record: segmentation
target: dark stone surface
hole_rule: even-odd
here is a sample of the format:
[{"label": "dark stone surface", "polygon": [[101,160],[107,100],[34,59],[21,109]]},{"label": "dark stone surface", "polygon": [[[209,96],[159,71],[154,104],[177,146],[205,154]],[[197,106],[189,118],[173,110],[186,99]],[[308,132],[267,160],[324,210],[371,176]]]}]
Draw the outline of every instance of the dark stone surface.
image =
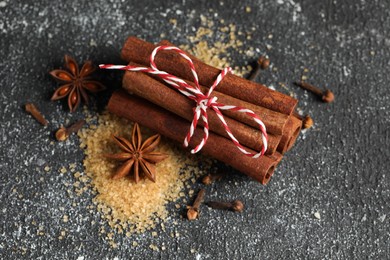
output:
[{"label": "dark stone surface", "polygon": [[[390,182],[389,178],[390,138],[390,61],[390,1],[299,1],[295,0],[237,1],[74,1],[7,1],[0,1],[0,124],[1,138],[0,161],[0,255],[2,259],[36,258],[45,259],[263,259],[389,259]],[[76,137],[65,143],[53,143],[53,131],[62,123],[83,117],[81,111],[71,115],[60,102],[50,102],[49,98],[56,86],[47,72],[61,66],[64,53],[68,53],[80,60],[91,59],[97,63],[120,63],[119,51],[127,36],[136,35],[151,41],[158,41],[162,32],[174,43],[189,43],[185,37],[200,25],[200,14],[216,21],[224,19],[226,23],[235,23],[239,30],[256,27],[252,39],[244,41],[244,47],[253,46],[267,52],[278,71],[262,73],[261,81],[284,93],[294,93],[300,101],[300,108],[314,118],[316,127],[301,135],[295,147],[284,159],[270,183],[265,188],[241,175],[237,174],[209,188],[210,198],[229,199],[239,197],[247,204],[247,210],[241,214],[204,210],[200,221],[192,222],[182,221],[172,207],[172,218],[166,223],[167,231],[155,238],[149,233],[127,237],[121,234],[114,234],[119,248],[112,248],[100,233],[99,229],[103,224],[98,212],[85,208],[91,204],[92,195],[88,193],[81,197],[68,196],[66,184],[74,182],[72,174],[58,174],[58,169],[76,161],[78,170],[82,170],[82,151],[76,149],[78,142]],[[321,103],[314,97],[290,84],[299,78],[304,68],[310,69],[308,76],[311,82],[332,89],[336,96],[336,102],[329,105]],[[51,123],[47,128],[42,127],[24,113],[23,106],[28,101],[35,102]],[[104,80],[112,88],[120,87],[120,75],[115,72],[103,72]],[[247,57],[234,55],[231,63],[242,66],[248,62]],[[150,244],[167,247],[165,251],[156,252],[148,248]],[[97,105],[101,109],[107,100],[108,94]],[[169,23],[170,18],[178,19],[176,28]],[[67,231],[64,239],[58,240],[61,230]],[[210,43],[218,41],[218,34],[209,38]],[[63,215],[69,215],[69,222],[62,222]],[[131,246],[133,240],[139,242],[138,248]],[[244,12],[246,5],[251,7],[251,13]],[[180,236],[172,238],[171,232],[178,232]],[[314,212],[320,213],[321,219],[314,218]],[[280,87],[279,82],[285,82],[286,88]],[[45,165],[50,167],[48,174],[44,169]]]}]

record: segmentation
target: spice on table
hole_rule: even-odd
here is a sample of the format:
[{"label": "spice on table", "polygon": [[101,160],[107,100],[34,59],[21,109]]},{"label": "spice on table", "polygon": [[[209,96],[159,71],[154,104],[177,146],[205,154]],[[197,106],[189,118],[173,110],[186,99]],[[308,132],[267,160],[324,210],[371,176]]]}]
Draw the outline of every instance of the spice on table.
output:
[{"label": "spice on table", "polygon": [[57,100],[68,97],[68,105],[71,112],[75,111],[79,105],[82,98],[87,105],[89,103],[89,99],[87,91],[93,93],[100,92],[106,88],[99,82],[92,80],[91,75],[96,69],[93,65],[91,61],[85,62],[80,71],[79,66],[73,58],[65,54],[65,66],[67,70],[61,70],[59,69],[51,71],[50,74],[58,81],[63,84],[55,91],[51,99],[52,101]]},{"label": "spice on table", "polygon": [[304,116],[304,117],[297,112],[295,110],[293,113],[293,116],[297,118],[302,121],[302,129],[308,129],[312,127],[314,123],[314,122],[311,116],[309,115]]},{"label": "spice on table", "polygon": [[155,164],[167,158],[167,155],[157,152],[153,152],[157,146],[160,140],[160,135],[158,134],[152,136],[143,142],[141,132],[138,124],[134,124],[132,132],[132,140],[131,142],[122,137],[114,136],[113,137],[116,143],[122,151],[121,153],[104,155],[105,157],[123,162],[123,165],[119,167],[117,171],[113,177],[113,179],[118,179],[130,174],[131,170],[134,169],[134,174],[135,182],[138,183],[140,175],[139,170],[140,167],[145,176],[149,179],[154,182],[156,181],[156,173]]},{"label": "spice on table", "polygon": [[[251,109],[258,115],[260,115],[267,128],[267,133],[276,134],[273,130],[282,130],[282,135],[276,151],[283,153],[291,149],[301,129],[302,122],[289,116],[294,110],[297,104],[297,100],[281,93],[270,89],[262,85],[228,73],[218,85],[218,91],[212,92],[215,94],[220,91],[225,95],[239,100],[246,103],[244,107]],[[139,63],[145,66],[149,66],[149,51],[152,52],[155,45],[130,36],[122,49],[122,58],[129,61]],[[179,54],[163,52],[156,57],[158,68],[174,75],[190,81],[193,80],[192,74],[182,68],[188,64],[181,58]],[[212,85],[214,80],[222,71],[204,63],[192,55],[186,54],[191,58],[196,69],[200,80],[199,84],[205,86]],[[256,111],[248,106],[248,102],[258,107],[279,114],[274,116],[274,120],[267,120],[271,117],[269,112],[263,114]],[[279,129],[271,129],[269,125],[282,119],[281,113],[285,114],[286,118],[283,124],[285,126]],[[239,121],[245,120],[245,118],[236,118],[236,115],[244,115],[241,113],[236,113],[226,110],[221,112],[229,117],[233,116]],[[257,129],[258,125],[253,125],[255,121],[251,120],[247,117],[245,123]],[[174,46],[170,41],[163,40],[157,45]],[[270,136],[271,140],[276,144],[278,136]],[[250,145],[244,144],[248,147],[257,150]],[[124,83],[126,77],[130,72],[125,73]],[[223,103],[219,96],[217,100]],[[276,150],[270,149],[271,153]],[[230,104],[229,101],[224,104]]]},{"label": "spice on table", "polygon": [[[269,148],[264,156],[255,160],[239,153],[235,142],[230,141],[230,135],[226,133],[226,125],[241,131],[233,131],[238,141],[250,154],[258,150],[261,138],[253,138],[259,135],[258,123],[243,113],[238,113],[233,109],[221,111],[234,122],[224,123],[218,128],[220,118],[211,113],[208,120],[210,129],[207,143],[202,148],[202,152],[215,159],[222,161],[264,184],[268,182],[281,158],[283,153],[291,149],[302,127],[302,121],[290,115],[297,105],[297,100],[279,92],[270,89],[260,84],[227,73],[218,84],[218,89],[212,93],[221,103],[239,107],[244,107],[251,110],[260,117],[267,129],[267,136],[269,133]],[[101,68],[128,70],[123,77],[123,88],[133,95],[129,96],[123,92],[115,92],[111,97],[108,107],[110,112],[150,128],[158,133],[176,141],[182,142],[188,135],[188,130],[193,118],[193,105],[190,100],[170,88],[159,77],[139,72],[137,66],[149,66],[151,57],[159,69],[182,79],[191,87],[194,83],[194,75],[187,69],[182,69],[189,65],[180,55],[174,52],[162,52],[155,56],[149,56],[156,50],[166,50],[168,46],[173,46],[169,41],[161,41],[158,45],[165,46],[157,49],[155,44],[146,42],[134,37],[129,37],[122,49],[122,58],[129,62],[128,66],[101,65]],[[210,90],[207,86],[212,85],[216,77],[223,71],[208,65],[191,55],[186,54],[195,68],[199,78],[199,90],[204,91]],[[191,134],[192,138],[188,146],[194,149],[204,138],[204,131],[201,131],[202,121]],[[159,88],[150,88],[157,85]]]},{"label": "spice on table", "polygon": [[[297,104],[297,100],[279,92],[270,89],[262,85],[228,73],[218,85],[218,90],[213,92],[215,96],[220,90],[224,95],[247,103],[243,107],[253,110],[255,114],[260,115],[270,135],[270,148],[267,153],[273,154],[277,143],[277,151],[282,154],[291,149],[302,127],[302,122],[289,116],[294,111]],[[134,37],[129,37],[122,49],[122,58],[130,62],[131,66],[140,66],[133,63],[147,66],[150,64],[150,55],[156,46],[151,43],[146,42]],[[188,66],[185,60],[177,53],[170,53],[162,52],[154,58],[159,68],[171,74],[189,81],[193,81],[193,76],[190,70],[183,70],[183,67]],[[204,63],[192,55],[186,54],[192,61],[196,69],[200,82],[200,87],[212,85],[215,79],[222,71]],[[131,93],[149,100],[157,105],[166,109],[166,104],[173,104],[177,106],[175,111],[168,109],[175,114],[180,106],[173,102],[151,100],[151,94],[142,91],[146,88],[138,88],[142,85],[146,87],[147,83],[142,83],[137,86],[130,84],[133,79],[141,76],[130,76],[132,72],[126,72],[123,81],[124,88]],[[222,113],[239,121],[244,122],[248,125],[257,128],[257,123],[242,113],[235,113],[225,109]],[[249,103],[263,110],[266,109],[269,111],[263,114],[256,111],[248,106]],[[260,142],[250,142],[244,141],[241,143],[251,149],[258,150],[252,145]],[[274,122],[282,122],[281,127],[273,129],[269,127]],[[174,46],[170,41],[163,40],[157,45]],[[226,136],[217,131],[218,127],[210,127],[211,130],[219,135]],[[235,104],[228,102],[222,102],[222,98],[218,97],[218,101],[225,104]],[[244,135],[248,135],[249,131],[238,131]],[[134,88],[143,89],[136,94]],[[269,120],[273,113],[276,120]],[[277,136],[276,129],[282,136]],[[154,89],[152,93],[156,92]]]},{"label": "spice on table", "polygon": [[236,212],[242,212],[244,209],[244,204],[239,200],[233,200],[235,201],[227,202],[211,201],[204,203],[208,206],[214,209],[229,210]]},{"label": "spice on table", "polygon": [[206,185],[209,185],[214,182],[218,180],[222,179],[225,174],[223,172],[219,171],[215,172],[214,172],[207,175],[202,178],[202,183]]},{"label": "spice on table", "polygon": [[301,82],[295,82],[295,86],[296,85],[313,93],[319,97],[320,97],[322,101],[326,103],[330,103],[334,101],[334,96],[333,92],[328,89],[323,90],[310,84],[303,81],[299,81]]},{"label": "spice on table", "polygon": [[307,129],[312,127],[314,123],[313,119],[308,115],[306,115],[303,119],[302,123],[302,127],[303,129]]},{"label": "spice on table", "polygon": [[[225,77],[218,85],[218,91],[241,100],[251,103],[279,112],[289,115],[295,108],[298,101],[291,97],[271,89],[265,86],[229,73]],[[134,37],[129,37],[126,41],[122,49],[121,54],[122,59],[128,62],[131,61],[146,66],[150,66],[150,55],[157,46],[153,44]],[[156,63],[159,69],[186,80],[193,80],[193,75],[191,71],[183,68],[188,66],[188,62],[179,55],[181,54],[166,52],[161,52],[156,57]],[[211,86],[217,77],[221,72],[221,70],[213,67],[202,62],[192,55],[187,55],[192,59],[198,75],[200,85],[207,86]],[[159,45],[173,45],[166,41],[161,41]]]},{"label": "spice on table", "polygon": [[255,69],[254,67],[252,74],[247,79],[252,81],[256,79],[259,75],[261,70],[265,70],[269,67],[270,61],[268,57],[263,55],[259,57],[256,63]]},{"label": "spice on table", "polygon": [[[193,101],[159,81],[151,76],[144,73],[133,72],[127,71],[123,78],[122,85],[128,92],[145,99],[185,119],[190,123],[193,119]],[[218,101],[224,104],[229,104],[250,109],[258,115],[261,115],[264,123],[267,129],[268,137],[268,148],[265,154],[270,154],[274,153],[279,143],[280,137],[276,134],[282,134],[284,126],[288,118],[287,115],[268,110],[252,104],[228,96],[217,91],[213,91],[213,95],[218,98]],[[257,123],[246,114],[225,110],[220,111],[227,116],[225,119],[231,130],[239,141],[244,145],[254,150],[259,150],[263,147],[262,138],[262,134],[258,127]],[[219,117],[216,113],[208,113],[208,123],[211,131],[229,139],[229,136]],[[202,91],[206,94],[207,88],[200,86]],[[140,66],[130,61],[129,65],[136,66]],[[198,122],[204,125],[203,121]]]},{"label": "spice on table", "polygon": [[[172,140],[182,143],[188,132],[188,123],[183,119],[145,100],[132,95],[127,94],[124,90],[117,90],[111,97],[108,104],[108,110],[112,113],[118,116],[123,117],[131,121],[136,122]],[[283,156],[277,152],[272,155],[267,155],[254,159],[242,153],[238,152],[236,145],[228,139],[209,131],[209,137],[206,145],[202,148],[202,152],[213,158],[221,161],[264,184],[268,183],[276,167],[280,162]],[[191,141],[188,146],[193,148],[201,141],[204,135],[204,130],[197,126]],[[255,151],[246,148],[252,152]]]},{"label": "spice on table", "polygon": [[38,122],[44,126],[47,126],[48,124],[48,122],[41,113],[36,107],[33,103],[27,103],[25,106],[25,111],[31,114]]},{"label": "spice on table", "polygon": [[188,211],[187,212],[187,218],[190,220],[194,220],[197,218],[198,218],[200,206],[204,199],[205,193],[205,189],[201,189],[198,193],[196,198],[192,206],[187,206]]},{"label": "spice on table", "polygon": [[302,123],[301,119],[298,118],[293,115],[291,115],[288,119],[284,128],[284,131],[281,139],[278,146],[277,151],[283,154],[292,148],[300,133],[302,127]]},{"label": "spice on table", "polygon": [[86,121],[82,119],[83,120],[80,120],[66,128],[62,126],[56,131],[55,136],[58,141],[64,141],[68,138],[70,134],[75,133],[82,128]]}]

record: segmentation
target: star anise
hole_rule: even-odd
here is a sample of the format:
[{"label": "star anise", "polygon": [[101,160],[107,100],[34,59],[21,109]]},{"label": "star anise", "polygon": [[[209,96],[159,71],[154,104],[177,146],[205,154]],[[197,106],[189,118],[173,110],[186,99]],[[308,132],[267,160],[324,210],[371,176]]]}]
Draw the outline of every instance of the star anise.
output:
[{"label": "star anise", "polygon": [[160,135],[156,135],[152,136],[142,143],[142,137],[140,129],[138,124],[136,123],[133,128],[132,133],[132,142],[130,142],[123,137],[113,136],[116,143],[122,151],[121,153],[105,155],[108,158],[124,162],[117,170],[112,179],[118,179],[130,174],[131,170],[134,169],[135,182],[138,183],[140,178],[139,173],[139,168],[141,168],[145,176],[149,179],[154,182],[156,181],[156,171],[155,164],[167,158],[168,156],[164,154],[157,152],[153,152],[160,140]]},{"label": "star anise", "polygon": [[63,85],[56,90],[52,96],[51,100],[56,100],[64,98],[68,95],[68,105],[71,112],[74,112],[80,104],[82,98],[87,105],[89,103],[89,99],[87,91],[94,93],[99,92],[106,88],[100,83],[96,81],[91,80],[90,76],[96,69],[93,65],[91,61],[86,61],[80,71],[78,65],[72,57],[65,55],[65,66],[67,70],[54,70],[49,73]]}]

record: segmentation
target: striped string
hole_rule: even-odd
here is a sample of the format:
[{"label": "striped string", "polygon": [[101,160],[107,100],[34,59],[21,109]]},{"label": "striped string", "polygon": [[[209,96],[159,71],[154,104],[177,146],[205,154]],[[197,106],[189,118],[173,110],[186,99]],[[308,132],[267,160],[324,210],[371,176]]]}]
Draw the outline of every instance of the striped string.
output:
[{"label": "striped string", "polygon": [[[203,94],[200,88],[197,72],[191,59],[187,56],[185,52],[178,48],[173,46],[158,46],[152,51],[150,58],[150,68],[146,67],[126,66],[121,65],[105,64],[98,65],[102,69],[114,69],[148,73],[159,77],[190,99],[196,101],[196,106],[194,110],[194,116],[187,134],[184,141],[184,146],[187,148],[196,128],[200,118],[203,122],[204,128],[203,127],[204,132],[202,140],[195,148],[191,150],[191,153],[196,153],[201,150],[208,140],[209,134],[209,128],[207,110],[209,108],[213,109],[224,127],[226,132],[232,141],[242,153],[253,158],[258,158],[263,155],[267,149],[268,139],[265,125],[260,119],[252,110],[232,105],[226,105],[217,102],[217,97],[210,97],[211,94],[216,87],[232,69],[229,67],[223,69],[207,92],[207,94]],[[262,141],[263,145],[261,151],[258,153],[251,153],[244,148],[234,136],[225,120],[221,110],[229,110],[241,113],[244,113],[251,117],[257,123],[262,134]],[[155,58],[158,52],[163,50],[170,51],[168,50],[174,51],[181,55],[188,63],[194,78],[195,87],[189,84],[184,80],[166,72],[158,69],[155,63]]]}]

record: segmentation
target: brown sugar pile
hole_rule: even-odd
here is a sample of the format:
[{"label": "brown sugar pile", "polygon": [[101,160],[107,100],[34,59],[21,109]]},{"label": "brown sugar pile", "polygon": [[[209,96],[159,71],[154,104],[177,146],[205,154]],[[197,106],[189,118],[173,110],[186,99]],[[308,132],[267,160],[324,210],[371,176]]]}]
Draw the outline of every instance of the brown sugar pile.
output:
[{"label": "brown sugar pile", "polygon": [[[105,112],[98,116],[97,125],[93,125],[79,132],[80,141],[85,153],[84,165],[86,174],[91,180],[91,184],[97,194],[94,200],[99,210],[108,221],[109,225],[120,232],[132,233],[137,232],[143,232],[154,227],[158,221],[166,219],[168,215],[166,204],[177,200],[187,194],[183,192],[189,182],[193,182],[203,173],[194,165],[198,163],[196,157],[190,156],[182,150],[171,144],[169,140],[163,138],[156,150],[169,155],[167,159],[157,164],[157,179],[155,183],[143,177],[137,185],[131,175],[121,179],[115,180],[111,178],[118,166],[117,162],[107,159],[102,155],[118,152],[118,148],[112,139],[113,134],[127,138],[130,138],[133,123]],[[144,138],[153,134],[145,128],[140,127]]]}]

